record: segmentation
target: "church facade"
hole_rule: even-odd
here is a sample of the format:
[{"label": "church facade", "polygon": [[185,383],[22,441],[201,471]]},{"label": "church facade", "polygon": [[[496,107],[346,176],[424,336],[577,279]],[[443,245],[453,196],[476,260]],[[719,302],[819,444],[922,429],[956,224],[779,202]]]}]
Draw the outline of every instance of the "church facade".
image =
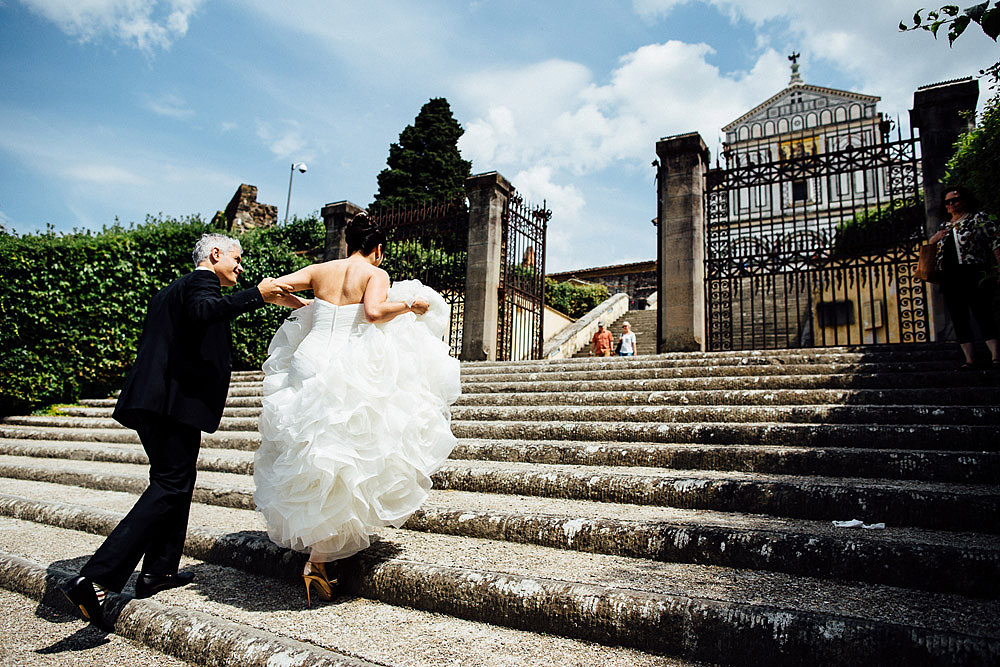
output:
[{"label": "church facade", "polygon": [[[723,159],[728,170],[754,165],[781,164],[793,159],[813,157],[882,144],[889,139],[891,125],[876,108],[880,97],[803,83],[798,68],[798,54],[792,54],[792,75],[787,87],[724,127]],[[846,166],[837,175],[801,172],[798,178],[782,178],[779,169],[773,170],[772,182],[765,182],[757,175],[757,181],[730,192],[729,212],[736,222],[774,221],[780,229],[782,219],[804,217],[840,218],[853,216],[857,210],[890,201],[891,189],[887,171]]]},{"label": "church facade", "polygon": [[707,172],[705,184],[705,269],[706,331],[710,349],[753,349],[900,342],[921,337],[919,308],[908,262],[913,239],[921,230],[920,170],[915,137],[905,137],[877,110],[878,96],[806,84],[798,72],[798,54],[792,54],[792,77],[784,89],[724,127],[723,166]]}]

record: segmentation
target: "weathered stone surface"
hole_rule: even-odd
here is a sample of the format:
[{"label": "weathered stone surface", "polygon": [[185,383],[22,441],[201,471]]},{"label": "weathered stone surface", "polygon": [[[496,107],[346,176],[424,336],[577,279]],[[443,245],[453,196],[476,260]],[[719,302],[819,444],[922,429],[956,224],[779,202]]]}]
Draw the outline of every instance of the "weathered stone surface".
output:
[{"label": "weathered stone surface", "polygon": [[[953,347],[917,345],[891,348],[671,354],[638,358],[463,364],[463,398],[454,411],[459,447],[434,479],[436,488],[403,530],[386,529],[381,542],[340,569],[349,588],[373,599],[443,613],[442,624],[470,619],[729,664],[859,664],[899,657],[916,664],[988,664],[997,659],[1000,540],[1000,454],[997,435],[1000,373],[952,371],[959,359]],[[113,399],[93,399],[60,415],[15,418],[0,425],[0,473],[6,484],[0,503],[8,544],[13,521],[29,521],[52,540],[73,531],[90,538],[108,532],[147,482],[138,438],[109,419]],[[205,436],[187,553],[214,567],[294,582],[304,557],[270,544],[253,512],[250,477],[261,396],[260,372],[234,373],[223,431]],[[835,529],[831,519],[886,521],[884,531]],[[216,604],[212,613],[247,618]]]},{"label": "weathered stone surface", "polygon": [[[371,663],[248,627],[239,625],[198,612],[161,604],[152,599],[136,600],[109,592],[105,608],[106,617],[114,620],[116,633],[143,643],[181,659],[204,665],[236,665],[254,667],[375,667]],[[59,582],[70,577],[72,573],[38,564],[12,555],[0,553],[0,585],[59,608],[70,609],[70,604],[57,590]]]}]

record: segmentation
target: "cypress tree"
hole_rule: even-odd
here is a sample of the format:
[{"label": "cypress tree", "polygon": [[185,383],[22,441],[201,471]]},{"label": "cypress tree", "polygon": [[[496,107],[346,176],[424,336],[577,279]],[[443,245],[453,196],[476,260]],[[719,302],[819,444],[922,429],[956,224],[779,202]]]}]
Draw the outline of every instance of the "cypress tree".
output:
[{"label": "cypress tree", "polygon": [[399,142],[390,144],[387,166],[377,177],[379,189],[370,208],[375,209],[416,205],[452,199],[464,195],[464,182],[471,172],[471,162],[463,159],[456,144],[464,131],[453,115],[446,98],[433,98],[423,105],[413,124],[406,127],[399,135]]}]

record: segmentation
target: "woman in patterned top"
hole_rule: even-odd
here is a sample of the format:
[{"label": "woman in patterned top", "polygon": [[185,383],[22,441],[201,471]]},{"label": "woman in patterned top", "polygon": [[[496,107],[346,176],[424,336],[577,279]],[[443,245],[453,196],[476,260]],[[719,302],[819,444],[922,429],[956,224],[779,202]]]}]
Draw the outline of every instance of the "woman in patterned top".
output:
[{"label": "woman in patterned top", "polygon": [[956,338],[966,359],[960,368],[971,369],[976,365],[970,314],[974,316],[991,354],[993,368],[1000,367],[1000,349],[994,305],[998,281],[997,266],[1000,262],[1000,230],[995,219],[980,211],[971,192],[962,187],[949,187],[943,193],[943,208],[949,219],[943,221],[940,230],[930,238],[930,242],[937,244],[936,268],[941,272],[941,290],[954,326]]}]

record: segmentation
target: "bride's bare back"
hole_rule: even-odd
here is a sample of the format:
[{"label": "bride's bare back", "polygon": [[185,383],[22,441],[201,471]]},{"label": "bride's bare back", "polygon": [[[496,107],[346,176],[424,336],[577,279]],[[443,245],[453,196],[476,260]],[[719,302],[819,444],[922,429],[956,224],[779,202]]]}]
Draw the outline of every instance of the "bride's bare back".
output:
[{"label": "bride's bare back", "polygon": [[390,320],[400,314],[411,311],[420,314],[426,312],[428,304],[423,301],[416,301],[411,305],[401,302],[386,302],[390,282],[388,274],[373,263],[370,257],[356,253],[347,258],[311,265],[278,279],[279,283],[289,285],[293,291],[312,289],[316,297],[331,304],[342,306],[363,303],[366,317],[371,322],[382,322]]},{"label": "bride's bare back", "polygon": [[385,272],[362,259],[346,258],[348,259],[334,260],[310,266],[310,285],[316,297],[336,305],[348,305],[360,303],[364,300],[365,292],[371,278],[379,273],[384,274],[388,283],[388,277]]}]

